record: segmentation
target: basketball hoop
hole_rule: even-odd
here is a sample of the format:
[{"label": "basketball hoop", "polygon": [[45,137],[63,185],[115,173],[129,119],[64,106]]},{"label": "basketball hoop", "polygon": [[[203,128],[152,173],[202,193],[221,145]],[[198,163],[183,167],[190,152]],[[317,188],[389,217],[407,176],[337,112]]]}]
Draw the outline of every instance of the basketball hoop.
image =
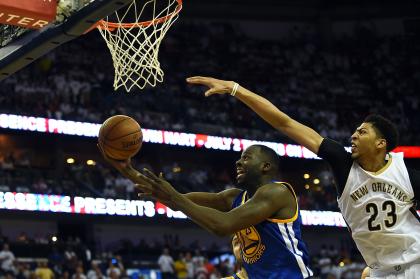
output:
[{"label": "basketball hoop", "polygon": [[[131,4],[99,22],[96,26],[105,40],[110,51],[112,57],[115,70],[114,87],[115,90],[123,86],[128,93],[135,86],[142,89],[148,85],[154,87],[158,82],[162,82],[164,74],[158,61],[159,47],[166,33],[178,17],[179,13],[182,8],[182,0],[168,0],[164,7],[158,7],[159,0],[147,0],[145,4],[140,4],[140,0],[134,0]],[[144,19],[148,16],[148,20]]]}]

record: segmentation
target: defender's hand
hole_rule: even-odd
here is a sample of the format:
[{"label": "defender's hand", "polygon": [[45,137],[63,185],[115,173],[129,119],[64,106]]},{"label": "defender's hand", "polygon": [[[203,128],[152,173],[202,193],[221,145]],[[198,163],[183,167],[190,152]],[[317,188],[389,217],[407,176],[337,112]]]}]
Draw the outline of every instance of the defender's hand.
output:
[{"label": "defender's hand", "polygon": [[234,84],[236,84],[232,81],[229,81],[221,80],[209,77],[196,76],[194,77],[187,78],[187,82],[191,84],[195,84],[207,86],[209,88],[205,93],[205,97],[210,96],[214,94],[229,94],[232,92]]}]

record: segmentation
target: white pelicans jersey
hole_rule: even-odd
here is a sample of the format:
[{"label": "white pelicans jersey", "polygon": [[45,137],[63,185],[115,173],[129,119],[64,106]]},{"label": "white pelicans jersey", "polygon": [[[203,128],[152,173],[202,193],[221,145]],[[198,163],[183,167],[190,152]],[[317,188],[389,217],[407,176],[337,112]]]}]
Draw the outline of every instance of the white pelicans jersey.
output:
[{"label": "white pelicans jersey", "polygon": [[351,168],[342,194],[338,200],[338,204],[345,219],[351,231],[353,239],[366,262],[373,270],[391,270],[398,272],[402,265],[408,264],[420,259],[420,222],[413,207],[414,203],[414,193],[406,166],[404,162],[402,153],[389,153],[386,167],[375,173],[363,170],[359,164],[354,161]]}]

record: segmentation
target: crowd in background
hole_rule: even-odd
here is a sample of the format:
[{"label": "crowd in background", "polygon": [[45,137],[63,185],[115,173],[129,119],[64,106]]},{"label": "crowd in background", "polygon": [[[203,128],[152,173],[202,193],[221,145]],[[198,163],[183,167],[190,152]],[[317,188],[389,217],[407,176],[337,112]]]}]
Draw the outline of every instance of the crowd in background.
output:
[{"label": "crowd in background", "polygon": [[[36,166],[33,161],[37,159],[35,152],[26,151],[19,153],[0,154],[0,192],[22,192],[89,197],[100,197],[117,199],[137,199],[138,192],[132,182],[121,175],[111,167],[102,161],[95,162],[91,165],[87,165],[84,161],[67,164],[65,158],[58,162],[53,162],[44,166]],[[143,154],[133,161],[134,167],[139,170],[147,168],[155,172],[163,172],[167,180],[179,191],[183,193],[200,191],[213,192],[218,192],[229,188],[236,187],[236,175],[233,168],[234,161],[228,161],[215,154],[213,158],[197,163],[194,157],[194,149],[172,162],[161,155],[163,161],[156,163],[152,163],[154,158]],[[334,181],[331,172],[326,169],[312,175],[320,180],[320,184],[316,185],[312,183],[309,188],[304,188],[309,186],[310,182],[297,179],[303,171],[295,171],[294,179],[292,173],[288,173],[290,181],[298,192],[300,208],[308,210],[327,210],[338,211],[336,199],[336,193]],[[157,148],[156,153],[164,152]]]},{"label": "crowd in background", "polygon": [[[162,45],[160,60],[166,73],[164,83],[155,88],[133,93],[113,92],[113,65],[107,49],[97,34],[91,34],[63,46],[3,81],[0,90],[0,113],[7,113],[100,123],[110,115],[127,114],[138,120],[143,127],[254,139],[285,142],[289,140],[258,119],[254,113],[227,95],[204,99],[203,88],[186,86],[185,80],[187,76],[199,74],[234,80],[269,99],[289,115],[319,131],[323,135],[348,144],[353,129],[369,113],[380,113],[396,122],[402,136],[401,143],[405,145],[417,145],[420,139],[419,96],[420,80],[419,37],[404,36],[380,37],[371,32],[360,32],[350,36],[337,37],[327,44],[315,36],[296,29],[291,31],[290,36],[279,41],[266,41],[248,37],[230,24],[210,24],[185,23],[174,26]],[[6,241],[0,254],[2,275],[14,278],[56,278],[127,278],[125,266],[133,263],[135,254],[147,255],[152,267],[173,275],[173,278],[216,278],[230,274],[236,268],[228,261],[214,262],[201,247],[179,247],[166,243],[154,246],[141,241],[135,245],[125,242],[116,249],[98,252],[75,240],[58,245],[45,237],[32,240],[44,254],[35,256],[43,260],[29,262],[14,260],[26,257],[19,248],[19,241]],[[10,153],[0,155],[0,191],[8,191],[134,199],[138,197],[133,184],[104,165],[64,164],[58,178],[56,166],[41,168],[32,165],[30,155]],[[167,179],[183,192],[200,190],[217,191],[232,187],[234,179],[229,172],[224,173],[205,163],[184,169],[183,162],[158,165],[141,164],[137,166],[163,170]],[[326,247],[318,253],[313,253],[312,267],[321,278],[358,278],[363,267],[362,261],[353,257],[354,251],[337,251],[335,247]],[[332,175],[327,171],[319,174],[324,185],[301,191],[299,203],[302,209],[321,210],[337,210]],[[215,249],[219,254],[226,249]]]},{"label": "crowd in background", "polygon": [[[3,81],[0,90],[0,113],[14,113],[80,121],[101,122],[109,116],[117,114],[127,114],[138,120],[143,127],[282,142],[290,141],[259,119],[253,112],[232,98],[225,96],[203,97],[203,88],[188,86],[184,78],[194,74],[207,75],[234,80],[268,98],[291,116],[317,130],[320,134],[348,144],[351,133],[368,113],[380,113],[396,122],[401,135],[401,145],[416,145],[420,139],[420,119],[416,113],[419,109],[420,61],[417,54],[420,50],[420,40],[417,36],[404,35],[381,37],[367,29],[357,29],[352,36],[335,36],[327,43],[316,33],[310,33],[295,27],[290,34],[277,41],[250,38],[234,25],[225,23],[202,23],[184,22],[174,27],[162,43],[160,60],[166,73],[164,82],[155,88],[147,88],[142,92],[127,93],[112,91],[113,68],[109,52],[98,34],[92,33],[62,46],[34,63]],[[53,192],[68,194],[91,194],[109,197],[133,198],[136,194],[132,184],[99,164],[94,167],[74,164],[61,174],[59,178],[54,177],[55,169],[28,169],[28,159],[24,158],[17,161],[14,167],[10,154],[2,154],[1,179],[3,189],[11,188],[18,191]],[[233,185],[234,180],[231,175],[204,164],[182,172],[175,163],[156,166],[159,171],[163,169],[168,179],[183,191],[209,190],[214,191],[222,190]],[[302,208],[336,210],[336,203],[332,178],[328,174],[321,187],[314,187],[301,193]],[[81,184],[87,187],[73,187]]]},{"label": "crowd in background", "polygon": [[[0,278],[37,279],[67,278],[76,279],[92,279],[107,278],[116,279],[120,278],[147,279],[150,272],[159,271],[164,275],[163,279],[217,279],[231,275],[239,270],[240,266],[233,258],[231,247],[222,247],[215,245],[206,246],[195,241],[186,246],[179,244],[179,235],[166,235],[161,239],[149,241],[139,238],[138,244],[124,238],[111,246],[99,249],[93,245],[88,245],[78,237],[70,237],[64,240],[52,235],[31,237],[22,231],[14,240],[3,236],[0,239]],[[320,279],[359,279],[364,265],[360,257],[350,256],[354,251],[346,249],[323,245],[318,253],[311,253],[311,267]]]},{"label": "crowd in background", "polygon": [[203,88],[187,86],[185,78],[191,75],[208,75],[236,81],[268,98],[291,116],[314,128],[322,134],[347,144],[351,133],[368,113],[381,113],[395,121],[401,133],[401,144],[412,145],[419,141],[420,122],[416,114],[419,108],[420,62],[417,54],[420,50],[420,39],[416,36],[403,36],[380,37],[368,30],[358,31],[352,36],[339,36],[326,43],[321,40],[320,34],[308,34],[298,29],[291,30],[289,35],[278,41],[269,41],[247,37],[234,25],[218,23],[205,24],[183,22],[172,29],[166,37],[161,47],[160,58],[165,74],[164,84],[135,93],[112,92],[113,68],[110,54],[98,33],[93,33],[66,44],[3,81],[0,90],[0,112],[42,116],[53,118],[101,123],[106,118],[115,114],[127,114],[133,116],[146,128],[177,130],[264,140],[287,140],[264,123],[251,111],[231,98],[217,96],[206,100],[203,96]]},{"label": "crowd in background", "polygon": [[[88,277],[98,273],[111,278],[108,268],[115,265],[116,254],[121,257],[117,262],[132,268],[134,262],[148,263],[146,267],[164,271],[169,270],[159,265],[159,258],[165,246],[169,247],[173,265],[172,269],[173,275],[177,274],[177,278],[181,279],[186,274],[197,274],[186,278],[202,279],[219,278],[226,275],[237,267],[227,260],[214,260],[220,254],[230,252],[230,246],[222,247],[215,245],[206,246],[196,242],[186,246],[181,245],[178,237],[168,237],[161,241],[145,241],[140,239],[137,243],[125,239],[97,250],[92,246],[87,247],[77,238],[68,240],[65,244],[53,243],[50,236],[37,236],[31,239],[23,234],[17,239],[22,242],[11,242],[12,251],[16,253],[16,258],[35,258],[30,262],[15,261],[14,271],[17,278],[41,278],[36,275],[37,269],[45,270],[46,263],[58,278],[88,278],[101,278],[99,277]],[[47,169],[32,166],[31,159],[27,153],[22,153],[18,156],[12,153],[1,161],[0,168],[0,191],[9,191],[56,194],[133,199],[137,199],[137,194],[132,183],[116,173],[110,167],[98,162],[94,165],[89,166],[84,163],[67,164],[63,159],[64,176],[58,175],[53,168]],[[222,190],[233,185],[233,179],[229,173],[216,173],[213,169],[213,175],[208,175],[211,171],[211,166],[203,164],[188,166],[189,170],[184,170],[184,162],[166,164],[161,166],[143,163],[148,158],[141,158],[141,162],[134,165],[139,169],[146,167],[155,170],[163,170],[167,179],[181,191],[215,191]],[[339,248],[328,248],[331,252],[319,251],[311,251],[311,266],[321,278],[344,278],[349,279],[358,278],[363,267],[362,260],[354,257],[357,253],[346,245]],[[328,171],[324,171],[319,174],[319,178],[324,182],[320,189],[309,189],[299,194],[299,204],[301,209],[320,210],[337,210],[336,206],[335,191]],[[78,259],[86,255],[86,248],[92,254],[93,266],[88,262],[83,263],[73,258],[74,264],[73,271],[66,271],[66,260],[56,265],[52,260],[45,261],[52,252],[58,253],[57,257],[63,260],[69,254],[68,247],[72,248]],[[197,250],[204,256],[198,267],[191,263]],[[129,276],[122,272],[117,276],[112,274],[113,278],[124,278]],[[27,255],[28,251],[38,251],[37,255]],[[81,276],[75,275],[77,269]],[[26,275],[20,277],[20,271]],[[217,184],[221,188],[214,188]]]}]

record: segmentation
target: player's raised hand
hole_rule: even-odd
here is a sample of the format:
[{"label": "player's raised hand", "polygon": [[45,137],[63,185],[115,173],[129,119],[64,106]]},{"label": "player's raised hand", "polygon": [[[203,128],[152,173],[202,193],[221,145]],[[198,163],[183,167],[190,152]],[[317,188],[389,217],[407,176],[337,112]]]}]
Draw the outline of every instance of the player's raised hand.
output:
[{"label": "player's raised hand", "polygon": [[107,162],[118,170],[121,171],[121,170],[131,166],[131,162],[130,158],[126,160],[119,160],[113,159],[107,155],[106,154],[103,149],[101,145],[102,144],[97,144],[97,146],[101,153],[103,157]]},{"label": "player's raised hand", "polygon": [[139,174],[139,176],[143,181],[143,183],[137,183],[136,186],[139,190],[143,192],[143,194],[139,194],[139,197],[152,197],[157,199],[163,203],[170,207],[173,206],[172,199],[175,195],[180,195],[180,193],[176,191],[173,187],[169,182],[165,180],[162,173],[157,177],[154,173],[147,169],[144,169],[144,172]]},{"label": "player's raised hand", "polygon": [[144,183],[144,181],[140,175],[141,173],[136,170],[132,167],[131,161],[131,157],[125,160],[119,160],[113,159],[107,155],[106,154],[103,150],[100,144],[97,144],[98,147],[104,159],[111,165],[115,168],[123,175],[127,178],[131,180],[134,184],[140,183]]},{"label": "player's raised hand", "polygon": [[235,82],[216,79],[215,78],[198,76],[193,76],[195,77],[190,77],[186,79],[188,83],[193,84],[203,85],[208,87],[209,88],[205,93],[206,97],[210,96],[214,94],[230,94],[232,91],[235,84]]}]

